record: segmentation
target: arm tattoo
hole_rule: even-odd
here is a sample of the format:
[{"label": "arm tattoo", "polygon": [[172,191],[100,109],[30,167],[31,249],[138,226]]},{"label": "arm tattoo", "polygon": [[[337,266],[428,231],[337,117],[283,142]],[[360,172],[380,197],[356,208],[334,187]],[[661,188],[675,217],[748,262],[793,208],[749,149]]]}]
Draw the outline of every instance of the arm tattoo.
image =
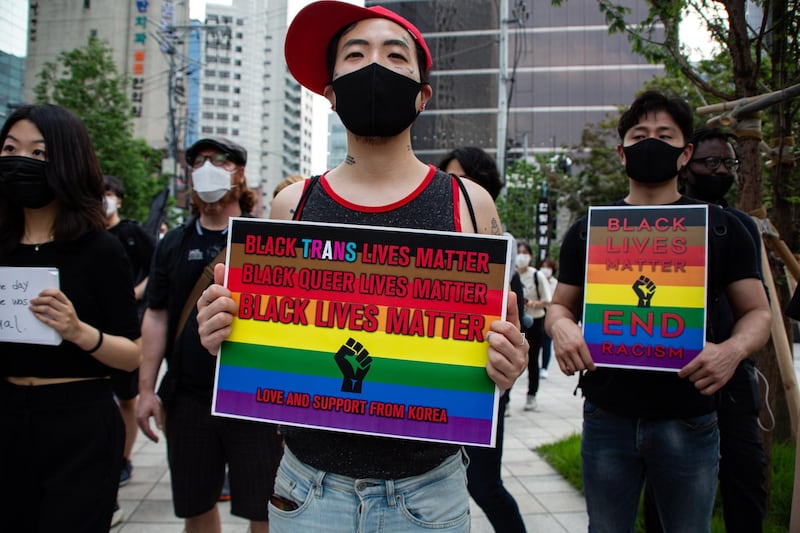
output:
[{"label": "arm tattoo", "polygon": [[345,163],[348,165],[355,165],[356,162],[355,159],[352,155],[348,154],[345,159]]},{"label": "arm tattoo", "polygon": [[491,221],[491,229],[490,234],[497,235],[502,235],[502,229],[500,226],[499,221],[495,218],[493,217]]}]

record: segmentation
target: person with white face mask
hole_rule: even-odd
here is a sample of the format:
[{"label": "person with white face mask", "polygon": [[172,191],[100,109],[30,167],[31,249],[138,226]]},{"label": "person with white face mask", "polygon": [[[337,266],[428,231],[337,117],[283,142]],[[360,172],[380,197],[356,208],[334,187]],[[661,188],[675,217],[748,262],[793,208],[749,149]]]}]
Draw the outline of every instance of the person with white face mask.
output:
[{"label": "person with white face mask", "polygon": [[[186,150],[186,162],[191,169],[192,217],[184,224],[168,232],[157,245],[146,293],[147,308],[142,325],[144,344],[139,386],[140,394],[137,421],[143,432],[155,442],[159,438],[149,423],[151,416],[166,435],[175,515],[184,519],[186,532],[220,530],[220,518],[217,503],[223,486],[226,464],[230,473],[230,495],[233,513],[250,521],[250,532],[268,532],[266,503],[272,493],[272,485],[281,455],[281,443],[275,425],[210,416],[215,359],[200,343],[196,313],[197,288],[204,289],[211,281],[202,275],[208,264],[221,261],[220,255],[226,245],[229,217],[249,215],[255,203],[255,194],[248,189],[245,179],[246,149],[225,138],[204,138]],[[166,356],[169,370],[156,392],[156,381],[162,361]],[[170,423],[164,428],[164,413]]]},{"label": "person with white face mask", "polygon": [[[138,316],[140,320],[144,311],[144,295],[155,245],[155,241],[136,220],[122,219],[119,213],[125,193],[125,187],[115,176],[103,176],[105,192],[104,203],[107,230],[122,243],[131,267],[134,283],[134,296],[137,304]],[[111,373],[111,384],[125,427],[125,437],[119,485],[124,486],[130,481],[133,469],[131,458],[132,449],[137,436],[136,407],[138,396],[138,387],[139,373],[138,368],[131,372],[115,369]]]},{"label": "person with white face mask", "polygon": [[536,396],[539,388],[539,352],[542,347],[544,336],[544,322],[546,306],[550,303],[552,296],[549,283],[542,272],[531,266],[532,250],[529,244],[524,241],[517,241],[516,269],[522,283],[525,302],[525,315],[522,320],[525,335],[529,342],[528,373],[528,391],[524,411],[534,411],[538,409]]}]

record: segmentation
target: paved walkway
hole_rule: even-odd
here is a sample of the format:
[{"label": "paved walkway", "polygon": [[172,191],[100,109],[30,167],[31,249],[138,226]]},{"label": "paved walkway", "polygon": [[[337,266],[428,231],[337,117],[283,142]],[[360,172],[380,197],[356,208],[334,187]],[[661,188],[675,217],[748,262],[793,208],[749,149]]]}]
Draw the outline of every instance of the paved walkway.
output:
[{"label": "paved walkway", "polygon": [[[512,415],[506,419],[503,471],[504,482],[520,506],[528,531],[546,531],[550,533],[575,533],[587,531],[588,522],[583,497],[532,450],[537,445],[553,442],[581,430],[581,400],[571,394],[578,379],[565,377],[557,368],[550,372],[549,379],[541,381],[538,412],[523,412],[523,407],[527,389],[527,374],[523,375],[512,390],[510,408]],[[183,522],[174,516],[171,499],[170,478],[166,462],[164,438],[157,444],[151,442],[139,432],[132,460],[134,467],[132,481],[119,491],[119,502],[125,517],[123,523],[113,529],[111,533],[181,533]],[[247,522],[230,514],[229,503],[221,503],[220,508],[224,533],[247,533]],[[476,533],[492,533],[493,529],[479,507],[473,503],[472,531]]]}]

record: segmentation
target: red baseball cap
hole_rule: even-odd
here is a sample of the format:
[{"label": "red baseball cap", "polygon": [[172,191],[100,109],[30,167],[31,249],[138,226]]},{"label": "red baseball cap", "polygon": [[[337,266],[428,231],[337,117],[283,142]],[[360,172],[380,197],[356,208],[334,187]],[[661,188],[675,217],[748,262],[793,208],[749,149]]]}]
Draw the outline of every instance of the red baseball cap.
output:
[{"label": "red baseball cap", "polygon": [[308,5],[299,12],[291,23],[287,31],[284,48],[286,62],[291,73],[301,85],[314,92],[322,95],[326,86],[331,82],[327,60],[328,47],[332,39],[341,29],[359,21],[372,18],[382,18],[395,22],[406,29],[425,52],[424,71],[428,73],[432,65],[432,58],[427,45],[418,29],[405,18],[381,6],[366,8],[344,2],[329,0],[322,0]]}]

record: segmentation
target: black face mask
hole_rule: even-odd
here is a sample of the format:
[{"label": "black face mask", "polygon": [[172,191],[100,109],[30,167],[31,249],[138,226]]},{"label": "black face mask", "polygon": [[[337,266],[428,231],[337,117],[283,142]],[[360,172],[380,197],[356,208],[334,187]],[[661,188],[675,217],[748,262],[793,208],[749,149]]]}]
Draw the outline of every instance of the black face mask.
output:
[{"label": "black face mask", "polygon": [[375,62],[365,67],[336,79],[332,84],[336,99],[336,111],[347,129],[357,135],[367,137],[394,137],[410,126],[417,116],[416,99],[422,84],[412,79],[384,67]]},{"label": "black face mask", "polygon": [[683,151],[683,147],[676,147],[657,139],[649,138],[630,146],[623,147],[626,160],[626,172],[629,177],[641,183],[661,183],[677,176],[677,160]]},{"label": "black face mask", "polygon": [[47,182],[45,170],[47,163],[41,160],[20,156],[5,156],[0,158],[0,186],[11,203],[27,208],[36,209],[43,207],[54,200],[54,192]]},{"label": "black face mask", "polygon": [[730,174],[719,174],[699,175],[687,172],[686,176],[687,190],[687,195],[697,199],[712,203],[719,203],[731,187],[734,180],[734,176]]}]

